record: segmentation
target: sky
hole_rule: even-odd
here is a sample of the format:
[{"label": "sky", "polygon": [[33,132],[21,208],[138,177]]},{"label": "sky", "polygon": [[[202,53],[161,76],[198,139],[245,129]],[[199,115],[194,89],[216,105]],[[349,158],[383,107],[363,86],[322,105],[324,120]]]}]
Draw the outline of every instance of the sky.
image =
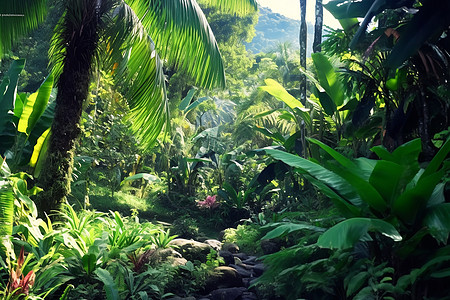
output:
[{"label": "sky", "polygon": [[[258,0],[259,4],[264,7],[268,7],[274,12],[279,13],[293,19],[300,20],[300,13],[299,0]],[[314,24],[315,12],[314,10],[315,2],[314,0],[307,0],[307,7],[306,16],[307,22],[310,22]],[[332,16],[325,8],[324,10],[324,24],[334,28],[340,27],[339,22],[335,19]],[[324,1],[325,4],[328,1]]]}]

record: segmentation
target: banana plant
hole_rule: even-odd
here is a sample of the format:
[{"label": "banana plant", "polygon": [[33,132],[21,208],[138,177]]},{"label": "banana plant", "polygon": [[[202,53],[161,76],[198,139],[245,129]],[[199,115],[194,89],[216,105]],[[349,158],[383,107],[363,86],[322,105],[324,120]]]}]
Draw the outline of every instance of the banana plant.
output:
[{"label": "banana plant", "polygon": [[298,156],[275,149],[265,149],[266,153],[294,168],[332,200],[340,212],[346,219],[328,230],[319,239],[317,244],[324,248],[345,249],[354,246],[357,242],[371,240],[370,232],[379,232],[395,241],[396,254],[403,256],[411,253],[425,235],[430,235],[439,243],[446,245],[450,231],[450,204],[445,203],[443,178],[448,178],[449,162],[445,161],[450,150],[450,139],[446,142],[424,169],[419,166],[418,157],[422,150],[420,140],[416,139],[399,147],[391,153],[381,146],[371,148],[379,156],[379,160],[360,158],[352,160],[347,158],[322,142],[314,139],[308,139],[310,143],[318,145],[326,156],[315,160],[307,160]]},{"label": "banana plant", "polygon": [[9,70],[4,77],[0,86],[0,137],[2,140],[0,147],[0,153],[6,157],[11,168],[15,170],[28,164],[32,167],[37,169],[35,175],[39,174],[39,163],[42,159],[42,154],[45,153],[47,142],[50,136],[49,132],[55,109],[55,102],[51,101],[52,97],[52,90],[54,81],[52,74],[47,77],[36,92],[29,95],[22,93],[17,95],[17,85],[20,73],[24,69],[25,63],[24,59],[13,60]]}]

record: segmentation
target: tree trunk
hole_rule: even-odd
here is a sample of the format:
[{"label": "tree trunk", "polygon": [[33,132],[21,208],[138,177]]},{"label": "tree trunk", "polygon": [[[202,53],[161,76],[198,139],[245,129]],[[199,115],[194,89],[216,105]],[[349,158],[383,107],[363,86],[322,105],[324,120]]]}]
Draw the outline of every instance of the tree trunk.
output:
[{"label": "tree trunk", "polygon": [[98,14],[97,1],[91,0],[74,0],[66,2],[66,13],[61,33],[61,43],[65,44],[65,54],[63,60],[63,70],[57,82],[56,110],[52,126],[48,155],[38,184],[45,190],[38,195],[38,206],[41,213],[49,213],[53,210],[59,209],[61,204],[66,200],[66,196],[70,193],[70,183],[72,178],[73,154],[76,141],[80,134],[80,123],[83,104],[88,94],[91,75],[91,68],[98,41]]},{"label": "tree trunk", "polygon": [[[300,67],[306,69],[306,58],[307,40],[307,36],[306,13],[306,0],[300,0],[300,7],[301,21],[299,38],[300,48]],[[303,73],[300,77],[300,100],[304,106],[306,103],[306,77]]]},{"label": "tree trunk", "polygon": [[322,0],[316,0],[315,9],[315,28],[314,32],[313,51],[314,53],[322,51],[321,50],[322,35],[323,21],[323,5]]}]

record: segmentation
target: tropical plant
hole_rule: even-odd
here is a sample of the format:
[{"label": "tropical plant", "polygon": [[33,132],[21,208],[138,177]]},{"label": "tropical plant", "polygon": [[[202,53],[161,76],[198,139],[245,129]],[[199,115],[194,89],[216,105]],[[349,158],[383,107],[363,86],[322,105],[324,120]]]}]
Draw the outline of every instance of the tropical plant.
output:
[{"label": "tropical plant", "polygon": [[[138,131],[143,145],[149,146],[154,142],[167,120],[167,109],[162,64],[158,53],[172,63],[182,67],[195,79],[196,84],[206,87],[224,86],[223,68],[215,40],[200,9],[195,1],[184,3],[124,1],[102,1],[98,4],[88,1],[75,0],[64,2],[65,13],[57,26],[50,53],[58,89],[56,100],[57,104],[45,167],[46,171],[40,180],[40,184],[44,187],[46,195],[40,198],[39,205],[42,211],[49,211],[61,203],[70,190],[67,184],[71,177],[72,151],[79,132],[78,128],[83,104],[87,96],[93,63],[96,57],[105,57],[96,53],[108,54],[102,62],[105,68],[114,72],[116,79],[125,79],[129,84],[128,99],[131,109],[130,116],[134,119],[133,128]],[[244,13],[256,7],[256,2],[249,0],[240,2],[222,1],[218,3],[220,7]],[[26,18],[22,28],[28,29],[44,15],[45,11],[41,7],[36,14]],[[21,6],[24,11],[43,1],[15,2],[8,7],[13,11]],[[6,39],[11,39],[12,35],[5,35]],[[206,1],[210,5],[216,1]],[[143,82],[151,83],[144,87]],[[7,41],[2,40],[2,47]],[[190,56],[198,59],[189,60]],[[151,40],[150,36],[157,42]]]},{"label": "tropical plant", "polygon": [[[0,93],[1,114],[0,135],[3,141],[0,147],[0,154],[6,157],[8,163],[14,172],[27,165],[34,168],[35,175],[39,174],[42,162],[46,147],[46,139],[53,117],[55,104],[51,99],[52,98],[53,76],[50,74],[44,81],[36,92],[28,95],[23,93],[17,94],[17,86],[20,73],[24,70],[25,63],[24,59],[13,60],[8,71],[3,78],[1,85],[3,90]],[[14,114],[9,114],[10,110]]]},{"label": "tropical plant", "polygon": [[[413,277],[416,273],[409,264],[410,259],[419,257],[422,249],[426,246],[425,236],[430,236],[434,238],[436,245],[441,244],[446,245],[450,229],[448,215],[448,205],[445,201],[443,191],[445,184],[441,182],[448,174],[449,165],[445,160],[450,150],[450,139],[445,143],[425,168],[419,168],[418,157],[421,151],[421,142],[417,139],[402,145],[390,154],[382,145],[371,149],[380,157],[380,161],[363,158],[350,160],[328,146],[314,139],[308,141],[319,146],[331,160],[323,157],[319,160],[310,161],[282,151],[270,149],[265,150],[268,154],[295,168],[331,200],[345,219],[329,229],[318,238],[317,245],[326,248],[344,250],[354,247],[357,242],[377,240],[370,244],[378,254],[376,259],[387,259],[395,269],[397,278],[403,275],[407,283],[412,284],[421,279],[427,282],[425,278]],[[425,263],[430,258],[447,260],[446,246],[425,259]],[[427,266],[427,272],[442,273],[442,266],[435,263]],[[424,295],[428,292],[418,288],[416,295]],[[397,283],[403,282],[402,290],[406,290],[407,285],[400,278]]]}]

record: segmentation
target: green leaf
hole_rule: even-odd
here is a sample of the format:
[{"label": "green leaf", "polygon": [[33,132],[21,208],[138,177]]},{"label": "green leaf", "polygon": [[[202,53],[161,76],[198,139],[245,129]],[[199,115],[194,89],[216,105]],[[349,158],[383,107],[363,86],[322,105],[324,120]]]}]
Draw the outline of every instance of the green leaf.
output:
[{"label": "green leaf", "polygon": [[424,172],[421,176],[421,178],[423,178],[432,174],[436,172],[439,168],[442,162],[446,159],[448,154],[450,151],[450,138],[448,138],[444,144],[441,147],[438,152],[433,158],[426,168]]},{"label": "green leaf", "polygon": [[392,205],[392,212],[397,216],[404,222],[408,224],[412,224],[416,222],[416,218],[419,212],[426,207],[426,205],[438,183],[440,182],[444,173],[442,169],[441,171],[435,173],[424,178],[423,176],[419,179],[416,185],[412,188],[402,193],[399,197],[395,199]]},{"label": "green leaf", "polygon": [[288,234],[302,230],[310,230],[315,231],[322,232],[325,230],[322,228],[318,227],[307,224],[285,223],[274,223],[262,227],[262,229],[275,227],[275,228],[268,232],[265,236],[261,238],[262,240],[267,239],[272,239],[286,236]]},{"label": "green leaf", "polygon": [[189,111],[194,109],[203,102],[208,100],[212,98],[205,96],[207,97],[203,97],[199,98],[188,106],[185,110],[185,113],[189,112]]},{"label": "green leaf", "polygon": [[[321,86],[325,91],[333,102],[331,103],[329,100],[321,99],[321,95],[318,96],[323,106],[322,100],[326,103],[327,107],[324,106],[324,109],[327,114],[331,115],[336,111],[336,107],[343,105],[344,96],[342,83],[339,79],[338,75],[334,68],[331,64],[326,56],[323,53],[320,52],[311,54],[312,59],[317,72],[318,80]],[[333,113],[329,113],[332,109]]]},{"label": "green leaf", "polygon": [[125,182],[139,179],[143,179],[149,182],[158,182],[161,180],[156,176],[151,174],[145,173],[139,173],[125,178],[121,183],[121,185]]},{"label": "green leaf", "polygon": [[287,105],[293,110],[298,107],[299,118],[300,116],[308,126],[311,126],[312,123],[311,118],[308,113],[308,109],[305,108],[301,102],[287,92],[279,83],[272,79],[265,79],[266,86],[264,86],[258,88],[267,92],[273,96],[278,100],[283,102]]},{"label": "green leaf", "polygon": [[370,275],[367,271],[363,271],[353,276],[349,279],[347,288],[346,289],[346,293],[347,297],[351,296],[352,295],[362,287],[365,282],[366,284],[366,282]]},{"label": "green leaf", "polygon": [[30,95],[25,103],[19,120],[18,127],[18,131],[29,135],[31,131],[41,116],[44,112],[47,106],[49,100],[53,85],[53,77],[51,73],[44,81],[41,85],[37,92]]},{"label": "green leaf", "polygon": [[390,238],[395,241],[401,241],[402,237],[395,228],[391,224],[379,219],[359,218],[353,218],[341,222],[329,229],[323,234],[319,238],[317,242],[318,246],[333,249],[346,249],[354,246],[359,241],[365,241],[372,240],[368,234],[370,232],[378,232]]},{"label": "green leaf", "polygon": [[288,165],[293,167],[298,168],[308,173],[338,193],[338,194],[351,203],[356,206],[362,205],[361,199],[355,191],[351,184],[350,184],[343,178],[337,174],[325,168],[318,164],[305,159],[295,155],[278,150],[272,149],[265,149],[266,153],[276,159],[282,161]]},{"label": "green leaf", "polygon": [[214,6],[219,8],[222,12],[235,14],[240,16],[244,16],[249,13],[257,11],[258,2],[255,0],[229,1],[230,0],[200,0],[199,2],[203,3],[209,6]]},{"label": "green leaf", "polygon": [[97,268],[94,272],[97,277],[102,281],[104,285],[104,289],[108,300],[118,300],[120,299],[117,286],[113,278],[109,272],[110,271],[104,270],[106,269]]},{"label": "green leaf", "polygon": [[441,203],[443,204],[436,205],[428,209],[425,217],[423,223],[423,225],[427,227],[431,235],[439,242],[445,245],[447,244],[448,237],[450,232],[450,203]]},{"label": "green leaf", "polygon": [[401,165],[389,161],[380,160],[376,164],[370,177],[369,182],[379,193],[389,205],[393,203],[394,199],[400,194],[401,190],[404,186],[400,185],[404,169]]},{"label": "green leaf", "polygon": [[38,178],[40,174],[42,167],[46,157],[48,147],[51,134],[51,131],[49,127],[38,139],[35,146],[34,147],[32,155],[30,159],[29,165],[34,168],[34,174],[33,172],[34,177]]},{"label": "green leaf", "polygon": [[193,97],[197,90],[196,88],[191,88],[188,92],[186,96],[186,97],[183,98],[178,108],[181,110],[185,110],[188,106]]},{"label": "green leaf", "polygon": [[[5,89],[3,95],[0,93],[0,140],[2,141],[0,144],[0,154],[2,154],[14,144],[16,133],[14,122],[14,107],[17,91],[17,85],[20,72],[22,71],[25,65],[25,58],[13,61],[6,75],[7,79],[3,80],[1,88]],[[0,17],[0,24],[6,18]],[[0,43],[0,54],[1,52],[1,41]],[[1,36],[3,37],[3,32]]]}]

